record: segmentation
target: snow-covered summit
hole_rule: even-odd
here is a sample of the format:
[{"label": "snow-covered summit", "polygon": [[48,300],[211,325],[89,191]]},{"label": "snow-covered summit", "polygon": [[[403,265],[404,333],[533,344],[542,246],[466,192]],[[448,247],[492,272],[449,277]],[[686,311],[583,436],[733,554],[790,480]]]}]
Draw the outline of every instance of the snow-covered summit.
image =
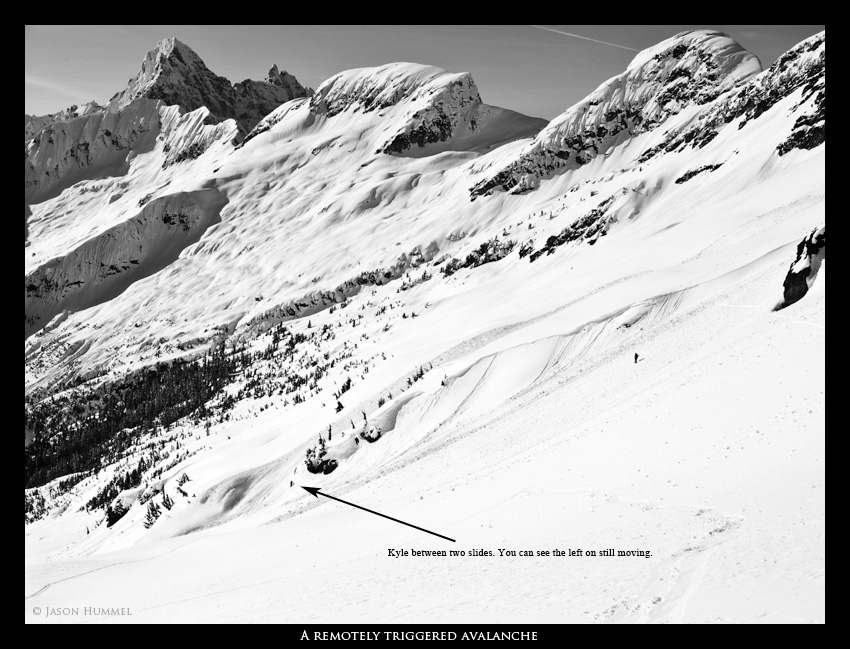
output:
[{"label": "snow-covered summit", "polygon": [[628,138],[653,129],[689,106],[701,105],[736,87],[761,71],[759,59],[721,32],[698,30],[683,32],[639,53],[624,72],[606,81],[588,96],[551,121],[513,162],[493,176],[477,184],[472,190],[473,198],[497,187],[522,191],[532,188],[540,178],[562,168],[575,168],[587,163],[598,154]]},{"label": "snow-covered summit", "polygon": [[699,57],[699,52],[710,53],[714,58],[714,64],[718,66],[717,73],[721,83],[727,78],[746,77],[761,70],[761,63],[755,55],[744,48],[728,35],[722,32],[711,30],[690,30],[681,32],[642,51],[635,56],[627,67],[627,71],[641,68],[652,60],[662,60],[670,54],[686,64],[693,57]]},{"label": "snow-covered summit", "polygon": [[[377,152],[399,154],[459,139],[469,142],[493,121],[492,117],[506,121],[504,112],[516,117],[518,114],[483,104],[477,87],[469,72],[451,73],[436,67],[407,62],[397,62],[379,67],[354,69],[339,73],[322,84],[310,100],[310,109],[313,114],[330,118],[343,113],[353,114],[379,112],[379,117],[386,117],[385,130],[390,134],[377,145]],[[519,129],[514,128],[514,138],[520,130],[526,138],[536,133],[543,124],[540,120],[520,116],[523,123]]]},{"label": "snow-covered summit", "polygon": [[376,67],[351,69],[337,74],[322,83],[310,101],[314,113],[332,116],[348,109],[370,111],[390,107],[405,99],[413,99],[426,95],[438,94],[457,83],[465,87],[471,100],[480,101],[478,90],[468,73],[449,73],[437,67],[405,62],[398,62]]}]

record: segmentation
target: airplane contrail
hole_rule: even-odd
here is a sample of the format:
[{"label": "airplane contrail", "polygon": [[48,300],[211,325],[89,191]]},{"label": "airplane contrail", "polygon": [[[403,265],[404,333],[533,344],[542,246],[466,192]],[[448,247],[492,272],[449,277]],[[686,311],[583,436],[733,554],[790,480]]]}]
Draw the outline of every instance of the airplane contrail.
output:
[{"label": "airplane contrail", "polygon": [[537,25],[529,25],[529,26],[560,34],[569,36],[589,41],[608,45],[619,48],[636,52],[640,52],[641,50],[620,45],[587,37],[575,34],[557,30]]}]

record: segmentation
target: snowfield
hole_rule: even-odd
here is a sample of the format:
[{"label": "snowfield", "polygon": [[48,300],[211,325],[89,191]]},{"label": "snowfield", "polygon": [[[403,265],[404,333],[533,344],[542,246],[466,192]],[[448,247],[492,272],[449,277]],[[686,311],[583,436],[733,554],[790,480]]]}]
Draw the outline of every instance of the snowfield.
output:
[{"label": "snowfield", "polygon": [[[140,437],[117,459],[65,489],[58,478],[25,492],[45,506],[25,524],[25,622],[530,623],[824,623],[825,615],[825,246],[814,253],[800,242],[825,242],[825,143],[780,148],[796,130],[816,128],[823,93],[823,33],[811,38],[784,64],[800,81],[782,96],[769,95],[776,70],[759,73],[749,52],[711,32],[678,36],[638,55],[627,72],[683,65],[694,74],[721,71],[652,127],[630,125],[581,163],[537,167],[540,142],[588,134],[563,116],[550,124],[482,103],[471,77],[409,63],[343,72],[267,115],[237,147],[235,122],[204,124],[208,112],[156,105],[157,123],[117,172],[115,151],[104,155],[110,166],[27,208],[27,317],[25,385],[28,394],[69,394],[71,378],[100,385],[151,365],[223,346],[231,353],[276,351],[234,374],[202,423],[188,418]],[[108,527],[104,509],[85,505],[154,446],[162,455],[139,484],[115,496],[128,512]],[[657,118],[656,96],[614,83],[589,96],[608,111],[639,96]],[[768,89],[759,113],[736,113],[731,97],[749,82]],[[664,148],[678,135],[720,113],[729,116],[709,139]],[[308,494],[304,485],[454,539],[453,543],[328,499]],[[787,274],[806,272],[804,296],[778,311]],[[273,388],[241,396],[224,418],[215,408],[259,376]],[[506,169],[523,169],[523,180],[474,192]],[[464,556],[391,556],[400,549],[464,551]],[[310,449],[330,463],[328,472],[310,473],[304,463]],[[149,526],[144,525],[150,502],[161,505],[165,494],[175,501]],[[291,357],[272,344],[278,327],[286,327]],[[128,609],[119,615],[86,615],[85,606]],[[310,375],[295,393],[283,391],[292,374]]]}]

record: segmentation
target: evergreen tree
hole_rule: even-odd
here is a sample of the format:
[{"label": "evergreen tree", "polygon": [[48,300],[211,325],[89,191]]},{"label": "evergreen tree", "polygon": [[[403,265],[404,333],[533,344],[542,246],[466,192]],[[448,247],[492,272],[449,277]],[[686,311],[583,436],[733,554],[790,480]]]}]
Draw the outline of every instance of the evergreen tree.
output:
[{"label": "evergreen tree", "polygon": [[160,508],[152,501],[149,501],[148,507],[144,523],[144,527],[148,529],[154,524],[157,519],[161,514]]},{"label": "evergreen tree", "polygon": [[163,506],[168,510],[170,510],[174,504],[174,500],[170,498],[167,493],[164,493],[163,498]]}]

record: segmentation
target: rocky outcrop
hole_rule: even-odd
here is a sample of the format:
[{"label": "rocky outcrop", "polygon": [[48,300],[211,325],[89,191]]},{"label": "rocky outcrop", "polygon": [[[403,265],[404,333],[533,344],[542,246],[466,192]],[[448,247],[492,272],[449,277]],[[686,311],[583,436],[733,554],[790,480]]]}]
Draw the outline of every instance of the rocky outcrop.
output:
[{"label": "rocky outcrop", "polygon": [[425,105],[415,111],[405,123],[380,150],[383,153],[401,153],[416,146],[423,147],[429,144],[446,141],[453,137],[461,125],[471,132],[475,132],[478,125],[477,111],[482,105],[478,91],[470,75],[462,75],[448,82],[441,90],[428,92],[428,99]]},{"label": "rocky outcrop", "polygon": [[683,184],[695,176],[707,172],[712,172],[721,167],[723,163],[705,165],[687,172],[675,180],[675,184]]},{"label": "rocky outcrop", "polygon": [[783,283],[783,300],[775,307],[776,312],[795,303],[804,297],[814,283],[821,265],[825,258],[825,224],[815,229],[798,244],[795,259],[791,265]]},{"label": "rocky outcrop", "polygon": [[496,173],[474,185],[470,191],[472,200],[496,189],[508,190],[518,193],[534,189],[541,178],[571,168],[578,168],[623,139],[654,129],[688,106],[705,104],[741,84],[762,70],[758,59],[723,33],[707,31],[692,31],[679,34],[637,55],[626,71],[602,84],[596,91],[555,119],[535,137],[518,158]]}]

